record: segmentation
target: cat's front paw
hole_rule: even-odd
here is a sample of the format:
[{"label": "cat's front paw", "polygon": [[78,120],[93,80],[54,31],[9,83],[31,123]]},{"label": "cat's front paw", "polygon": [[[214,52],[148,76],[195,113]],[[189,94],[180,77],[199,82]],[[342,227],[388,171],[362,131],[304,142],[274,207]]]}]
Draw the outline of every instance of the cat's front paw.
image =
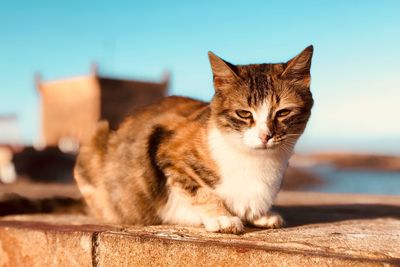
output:
[{"label": "cat's front paw", "polygon": [[204,219],[203,223],[205,227],[206,230],[210,232],[215,232],[226,233],[239,234],[244,232],[244,227],[242,222],[239,217],[233,216],[218,216],[220,217],[216,217]]},{"label": "cat's front paw", "polygon": [[279,214],[271,212],[268,212],[268,213],[256,219],[251,222],[254,226],[262,228],[273,229],[282,228],[284,225],[284,221],[282,217]]}]

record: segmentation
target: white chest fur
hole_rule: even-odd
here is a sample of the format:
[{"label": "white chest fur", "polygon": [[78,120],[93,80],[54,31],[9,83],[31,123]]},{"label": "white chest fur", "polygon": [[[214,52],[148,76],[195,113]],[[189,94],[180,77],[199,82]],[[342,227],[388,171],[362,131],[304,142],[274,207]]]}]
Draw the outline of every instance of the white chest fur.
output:
[{"label": "white chest fur", "polygon": [[269,210],[279,190],[284,172],[285,171],[290,154],[279,151],[250,151],[242,151],[233,146],[221,132],[215,128],[211,128],[209,132],[208,143],[212,158],[216,161],[221,179],[221,183],[216,186],[215,191],[224,201],[230,211],[242,219],[251,220],[260,216],[264,213]]}]

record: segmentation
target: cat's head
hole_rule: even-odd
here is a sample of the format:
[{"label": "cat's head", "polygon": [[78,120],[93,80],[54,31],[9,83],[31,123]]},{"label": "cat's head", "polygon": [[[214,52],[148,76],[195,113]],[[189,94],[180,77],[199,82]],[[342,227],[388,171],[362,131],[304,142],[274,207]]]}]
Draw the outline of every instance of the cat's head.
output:
[{"label": "cat's head", "polygon": [[313,99],[310,90],[310,70],[313,47],[309,46],[294,58],[285,63],[267,64],[234,65],[209,52],[209,57],[212,68],[215,94],[211,102],[212,119],[221,132],[231,141],[243,147],[253,150],[274,150],[278,148],[285,150],[291,150],[305,128],[310,115],[313,104]]}]

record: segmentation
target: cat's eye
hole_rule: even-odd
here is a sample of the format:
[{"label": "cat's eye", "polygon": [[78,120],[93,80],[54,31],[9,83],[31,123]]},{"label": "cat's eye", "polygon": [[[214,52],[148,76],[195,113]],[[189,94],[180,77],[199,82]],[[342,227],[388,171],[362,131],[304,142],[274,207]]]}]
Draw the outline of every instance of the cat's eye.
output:
[{"label": "cat's eye", "polygon": [[242,110],[237,110],[236,113],[239,117],[243,118],[248,119],[252,118],[252,113],[250,111]]},{"label": "cat's eye", "polygon": [[288,109],[283,109],[276,112],[276,117],[284,117],[290,114],[291,111]]}]

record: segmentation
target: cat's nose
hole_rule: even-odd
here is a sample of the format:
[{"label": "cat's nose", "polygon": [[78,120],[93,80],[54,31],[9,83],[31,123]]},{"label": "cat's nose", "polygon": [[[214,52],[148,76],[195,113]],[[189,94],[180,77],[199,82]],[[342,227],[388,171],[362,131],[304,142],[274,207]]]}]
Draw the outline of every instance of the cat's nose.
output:
[{"label": "cat's nose", "polygon": [[273,137],[273,135],[267,134],[259,134],[259,137],[261,141],[263,144],[267,144],[269,140]]}]

